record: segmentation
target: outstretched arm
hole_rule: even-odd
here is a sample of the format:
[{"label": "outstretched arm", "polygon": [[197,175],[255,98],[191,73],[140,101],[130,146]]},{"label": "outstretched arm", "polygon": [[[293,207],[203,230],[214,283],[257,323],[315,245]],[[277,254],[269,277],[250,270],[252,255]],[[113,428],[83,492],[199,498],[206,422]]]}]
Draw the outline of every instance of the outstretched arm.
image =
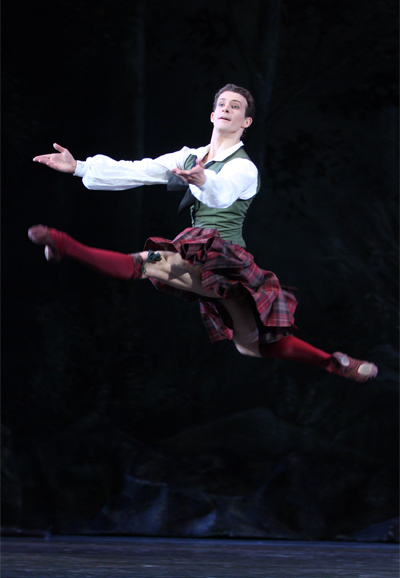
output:
[{"label": "outstretched arm", "polygon": [[74,174],[76,170],[77,162],[71,154],[67,149],[61,146],[54,142],[53,147],[60,152],[36,156],[32,161],[37,162],[44,164],[53,169],[61,172]]},{"label": "outstretched arm", "polygon": [[81,178],[86,188],[96,190],[123,190],[151,184],[166,184],[171,174],[171,169],[177,166],[183,166],[186,157],[193,151],[185,147],[180,151],[164,155],[155,159],[146,158],[139,161],[128,161],[122,160],[118,161],[103,155],[97,155],[88,158],[84,161],[75,160],[68,150],[55,143],[54,148],[60,152],[37,156],[32,160],[46,165],[55,170],[73,174]]}]

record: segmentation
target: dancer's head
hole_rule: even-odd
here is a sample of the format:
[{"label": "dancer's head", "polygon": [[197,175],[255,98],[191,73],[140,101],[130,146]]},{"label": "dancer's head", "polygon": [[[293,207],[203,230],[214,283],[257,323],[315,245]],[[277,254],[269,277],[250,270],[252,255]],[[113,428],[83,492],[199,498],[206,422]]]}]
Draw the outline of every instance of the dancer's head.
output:
[{"label": "dancer's head", "polygon": [[238,86],[234,84],[228,84],[223,87],[215,94],[213,106],[213,111],[215,111],[217,104],[218,100],[222,93],[227,91],[236,93],[241,95],[245,98],[247,102],[247,106],[245,116],[254,119],[255,111],[255,104],[254,99],[251,93],[247,89]]},{"label": "dancer's head", "polygon": [[[246,89],[233,84],[228,84],[223,87],[215,94],[211,119],[215,128],[215,121],[221,120],[222,124],[224,121],[224,115],[217,115],[217,110],[225,110],[225,107],[230,107],[230,109],[234,114],[234,118],[232,118],[228,115],[230,121],[234,120],[239,122],[238,129],[242,131],[241,135],[245,133],[246,129],[249,127],[253,120],[255,112],[255,108],[254,99],[250,92]],[[232,129],[232,123],[230,122],[231,127]]]}]

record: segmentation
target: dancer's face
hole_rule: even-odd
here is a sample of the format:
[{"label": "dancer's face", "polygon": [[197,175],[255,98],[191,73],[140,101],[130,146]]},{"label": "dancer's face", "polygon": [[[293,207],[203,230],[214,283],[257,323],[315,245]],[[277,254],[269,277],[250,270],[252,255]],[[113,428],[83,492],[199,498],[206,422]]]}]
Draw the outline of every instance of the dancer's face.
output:
[{"label": "dancer's face", "polygon": [[235,92],[227,91],[222,93],[218,99],[215,110],[211,114],[211,121],[216,129],[220,132],[233,134],[237,133],[239,137],[245,128],[248,128],[252,122],[252,117],[246,117],[247,101],[245,97]]}]

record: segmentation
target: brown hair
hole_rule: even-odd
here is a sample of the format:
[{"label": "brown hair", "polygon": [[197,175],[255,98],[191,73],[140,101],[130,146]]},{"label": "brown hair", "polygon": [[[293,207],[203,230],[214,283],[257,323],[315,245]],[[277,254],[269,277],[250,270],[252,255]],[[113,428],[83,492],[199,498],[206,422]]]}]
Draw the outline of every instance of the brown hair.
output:
[{"label": "brown hair", "polygon": [[254,99],[251,93],[246,89],[238,86],[234,84],[228,84],[223,87],[215,94],[213,106],[213,111],[215,111],[219,97],[223,92],[228,91],[235,92],[241,95],[245,98],[247,102],[247,106],[245,116],[254,119],[255,111],[255,104]]}]

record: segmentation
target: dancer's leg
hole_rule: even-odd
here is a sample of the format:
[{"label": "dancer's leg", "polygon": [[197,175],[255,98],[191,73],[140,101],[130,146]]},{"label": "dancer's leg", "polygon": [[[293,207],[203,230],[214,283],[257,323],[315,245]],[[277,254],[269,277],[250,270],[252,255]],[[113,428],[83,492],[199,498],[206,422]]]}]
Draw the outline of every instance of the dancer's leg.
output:
[{"label": "dancer's leg", "polygon": [[142,270],[143,278],[153,278],[179,289],[192,292],[204,297],[215,298],[219,297],[212,291],[205,291],[202,285],[202,271],[203,265],[193,265],[183,259],[179,253],[170,251],[160,251],[156,254],[161,258],[159,260],[149,259],[149,251],[140,253],[145,261]]},{"label": "dancer's leg", "polygon": [[237,349],[241,354],[253,357],[261,357],[259,346],[259,333],[254,315],[250,305],[244,295],[243,297],[222,300],[220,303],[227,311],[232,319],[233,329],[233,341]]},{"label": "dancer's leg", "polygon": [[306,363],[318,366],[332,373],[352,379],[358,382],[364,382],[377,376],[378,370],[374,364],[352,358],[340,352],[330,354],[311,345],[291,335],[283,338],[276,342],[268,344],[259,343],[259,334],[253,312],[247,300],[243,298],[226,300],[220,302],[229,313],[233,323],[233,342],[241,354],[257,357],[267,357],[283,359]]},{"label": "dancer's leg", "polygon": [[290,335],[273,343],[267,344],[260,344],[260,352],[262,357],[268,357],[291,360],[293,361],[309,363],[314,365],[318,365],[329,371],[335,371],[332,366],[331,355],[303,341],[292,335]]},{"label": "dancer's leg", "polygon": [[166,251],[161,251],[157,254],[147,251],[131,254],[126,254],[89,247],[80,243],[65,233],[42,225],[37,225],[29,229],[28,236],[34,243],[45,246],[45,256],[50,261],[59,261],[63,257],[67,256],[107,276],[120,279],[143,279],[151,277],[179,289],[194,292],[200,295],[216,298],[215,293],[202,289],[201,276],[201,266],[192,266],[177,253]]},{"label": "dancer's leg", "polygon": [[319,366],[325,369],[329,372],[352,379],[358,382],[363,382],[375,378],[378,372],[378,368],[372,363],[352,358],[340,352],[336,352],[332,354],[327,353],[291,335],[276,342],[269,344],[260,344],[260,351],[262,356],[290,360],[299,362],[303,362]]},{"label": "dancer's leg", "polygon": [[63,232],[40,225],[29,228],[28,234],[29,238],[36,244],[45,245],[45,255],[48,261],[58,261],[63,257],[67,256],[107,276],[120,279],[140,278],[141,274],[140,271],[143,261],[141,257],[134,258],[130,255],[123,254],[90,247],[82,244]]},{"label": "dancer's leg", "polygon": [[336,368],[332,363],[331,355],[322,351],[291,335],[270,344],[261,344],[259,341],[259,333],[253,312],[249,303],[244,297],[224,300],[220,304],[229,312],[233,325],[233,342],[240,353],[258,357],[268,357],[277,358],[309,363],[314,365],[318,365],[329,371],[335,372]]}]

